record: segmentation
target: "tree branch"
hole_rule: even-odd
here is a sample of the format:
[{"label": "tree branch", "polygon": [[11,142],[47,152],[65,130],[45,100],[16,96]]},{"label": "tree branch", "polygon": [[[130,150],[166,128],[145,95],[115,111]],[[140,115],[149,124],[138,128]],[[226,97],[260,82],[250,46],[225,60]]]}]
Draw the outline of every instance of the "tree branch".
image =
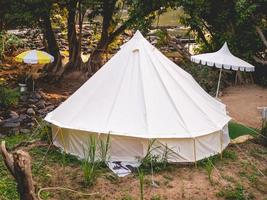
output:
[{"label": "tree branch", "polygon": [[15,176],[14,165],[14,161],[12,155],[7,152],[5,144],[5,141],[3,141],[1,142],[0,153],[1,153],[4,160],[5,164],[12,175],[14,178]]},{"label": "tree branch", "polygon": [[253,59],[258,63],[265,65],[267,65],[267,60],[264,60],[259,58],[255,56],[253,56]]},{"label": "tree branch", "polygon": [[260,37],[262,41],[266,47],[267,49],[267,41],[260,27],[258,26],[256,26],[256,31]]}]

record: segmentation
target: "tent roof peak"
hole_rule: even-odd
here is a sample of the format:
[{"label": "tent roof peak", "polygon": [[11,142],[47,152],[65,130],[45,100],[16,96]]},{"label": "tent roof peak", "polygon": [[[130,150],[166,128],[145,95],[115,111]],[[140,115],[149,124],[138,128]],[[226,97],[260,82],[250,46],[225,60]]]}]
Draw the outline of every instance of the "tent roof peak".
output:
[{"label": "tent roof peak", "polygon": [[138,29],[133,36],[134,39],[143,39],[144,38],[142,34]]},{"label": "tent roof peak", "polygon": [[227,54],[231,54],[230,50],[229,50],[227,42],[225,42],[219,51],[220,52]]}]

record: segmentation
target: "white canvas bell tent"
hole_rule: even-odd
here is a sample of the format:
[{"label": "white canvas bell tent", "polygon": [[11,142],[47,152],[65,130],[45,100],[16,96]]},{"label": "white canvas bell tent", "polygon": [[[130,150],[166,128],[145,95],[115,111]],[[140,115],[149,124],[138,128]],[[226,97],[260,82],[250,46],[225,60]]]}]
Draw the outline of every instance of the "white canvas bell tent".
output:
[{"label": "white canvas bell tent", "polygon": [[[137,31],[131,40],[124,44],[118,52],[92,77],[64,102],[57,108],[46,116],[45,120],[53,124],[53,134],[55,138],[54,144],[62,148],[67,152],[83,158],[85,154],[84,150],[87,149],[90,135],[95,135],[99,137],[105,137],[110,133],[110,143],[109,158],[113,161],[133,161],[146,155],[149,141],[156,138],[156,144],[169,148],[172,153],[168,158],[168,162],[193,162],[221,152],[229,144],[228,125],[230,117],[226,115],[225,105],[215,99],[205,92],[191,76],[171,61],[152,45]],[[150,153],[158,155],[162,153],[163,148],[156,148]]]}]

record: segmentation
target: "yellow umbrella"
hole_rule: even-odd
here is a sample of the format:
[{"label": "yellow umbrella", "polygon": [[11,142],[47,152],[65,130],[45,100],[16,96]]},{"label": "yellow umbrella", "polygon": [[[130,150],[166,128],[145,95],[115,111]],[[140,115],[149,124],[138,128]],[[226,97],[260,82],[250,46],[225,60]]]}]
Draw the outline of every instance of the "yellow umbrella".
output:
[{"label": "yellow umbrella", "polygon": [[[51,55],[43,51],[35,50],[29,50],[20,54],[15,57],[15,61],[23,63],[32,64],[45,64],[52,63],[54,61],[54,57]],[[33,92],[34,90],[34,79],[33,81]]]},{"label": "yellow umbrella", "polygon": [[18,63],[19,62],[30,64],[45,64],[52,63],[54,61],[54,57],[51,55],[43,51],[35,50],[28,50],[30,51],[26,51],[16,56],[15,59]]}]

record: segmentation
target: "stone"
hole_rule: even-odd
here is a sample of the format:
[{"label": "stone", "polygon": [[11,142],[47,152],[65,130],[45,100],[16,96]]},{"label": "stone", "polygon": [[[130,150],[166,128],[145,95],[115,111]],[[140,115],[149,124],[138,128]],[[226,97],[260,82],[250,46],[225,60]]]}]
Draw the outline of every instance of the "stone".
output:
[{"label": "stone", "polygon": [[35,112],[33,108],[28,108],[26,112],[27,114],[31,115],[35,115]]},{"label": "stone", "polygon": [[30,104],[29,107],[35,109],[37,109],[37,106],[33,104]]},{"label": "stone", "polygon": [[40,99],[43,97],[38,93],[35,93],[34,96],[35,98]]},{"label": "stone", "polygon": [[52,111],[54,109],[54,105],[49,105],[51,106],[48,106],[44,109],[47,111]]},{"label": "stone", "polygon": [[27,96],[26,95],[22,95],[21,97],[20,95],[20,99],[22,102],[26,102],[27,100]]},{"label": "stone", "polygon": [[20,132],[24,134],[28,134],[32,132],[30,131],[32,130],[28,129],[23,128],[25,129],[20,129]]},{"label": "stone", "polygon": [[46,105],[45,106],[45,101],[44,100],[40,100],[36,105],[38,108],[43,109],[44,109]]},{"label": "stone", "polygon": [[28,124],[27,122],[27,126],[31,128],[32,127],[35,125],[33,122],[29,122]]},{"label": "stone", "polygon": [[16,128],[20,126],[20,122],[7,122],[3,124],[3,127],[8,128]]},{"label": "stone", "polygon": [[21,121],[19,117],[17,118],[9,118],[2,121],[5,123],[17,123]]},{"label": "stone", "polygon": [[231,144],[238,144],[246,142],[248,140],[254,139],[253,138],[253,136],[249,135],[244,135],[240,136],[236,138],[231,140]]},{"label": "stone", "polygon": [[39,99],[31,98],[27,100],[31,103],[36,103],[38,100]]},{"label": "stone", "polygon": [[10,111],[10,112],[9,116],[14,119],[20,118],[19,117],[18,113],[14,111]]},{"label": "stone", "polygon": [[25,114],[20,114],[20,116],[19,117],[21,121],[26,120],[28,116]]}]

